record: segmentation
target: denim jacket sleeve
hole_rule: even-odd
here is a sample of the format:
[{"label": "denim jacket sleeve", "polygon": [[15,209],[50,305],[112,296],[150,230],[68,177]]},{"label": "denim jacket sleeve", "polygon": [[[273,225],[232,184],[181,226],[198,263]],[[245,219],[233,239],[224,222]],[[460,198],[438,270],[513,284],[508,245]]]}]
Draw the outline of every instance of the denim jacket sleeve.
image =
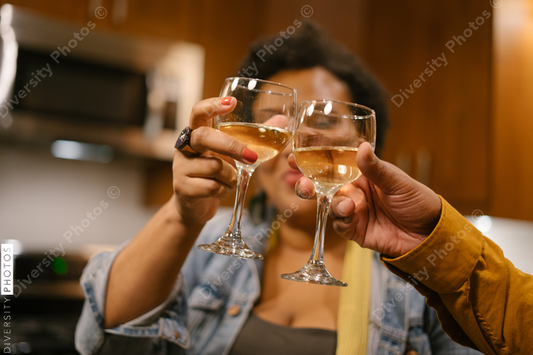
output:
[{"label": "denim jacket sleeve", "polygon": [[[126,335],[131,337],[120,350],[126,354],[130,346],[139,353],[139,346],[150,348],[153,344],[148,341],[150,337],[165,338],[182,346],[187,347],[186,326],[184,316],[175,312],[169,317],[161,317],[162,313],[168,309],[171,304],[175,303],[174,308],[179,309],[184,303],[179,301],[183,299],[183,276],[179,275],[169,296],[158,306],[149,312],[131,321],[112,329],[104,329],[104,314],[107,283],[110,269],[115,258],[124,247],[127,243],[112,253],[107,252],[99,254],[91,259],[84,271],[81,281],[82,288],[85,294],[86,299],[76,331],[76,347],[81,354],[98,354],[104,342],[106,333],[111,334]],[[181,333],[180,338],[176,337],[177,332]]]},{"label": "denim jacket sleeve", "polygon": [[[82,355],[91,354],[141,353],[158,354],[168,354],[168,347],[178,348],[172,353],[180,353],[180,347],[184,352],[190,345],[190,339],[187,327],[187,299],[191,285],[194,285],[209,257],[210,253],[195,253],[195,246],[187,259],[179,275],[169,296],[158,306],[149,312],[131,321],[111,329],[104,329],[104,315],[106,291],[109,273],[115,258],[129,242],[125,242],[122,246],[112,253],[107,252],[101,253],[92,258],[86,266],[81,279],[81,283],[86,299],[76,330],[76,348]],[[207,224],[198,238],[196,244],[204,242],[213,235],[220,234],[214,229],[219,229],[219,219],[229,220],[227,214],[223,211]],[[146,289],[139,292],[147,292]]]}]

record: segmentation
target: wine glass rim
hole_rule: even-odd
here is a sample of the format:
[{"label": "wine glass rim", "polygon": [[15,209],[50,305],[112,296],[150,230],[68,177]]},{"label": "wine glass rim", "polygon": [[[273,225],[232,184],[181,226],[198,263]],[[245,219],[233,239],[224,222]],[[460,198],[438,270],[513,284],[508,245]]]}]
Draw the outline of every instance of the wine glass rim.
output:
[{"label": "wine glass rim", "polygon": [[313,105],[319,102],[322,103],[332,103],[341,104],[346,106],[350,106],[356,108],[361,108],[369,111],[370,113],[366,115],[354,115],[361,118],[366,118],[374,116],[374,118],[376,114],[374,110],[364,105],[348,102],[337,100],[324,99],[320,99],[318,100],[306,100],[302,102],[301,102],[300,106],[302,106],[305,104],[313,104]]},{"label": "wine glass rim", "polygon": [[[246,77],[229,77],[224,80],[226,81],[232,81],[236,79],[240,79],[249,80],[249,81],[254,80],[263,83],[277,86],[282,87],[291,91],[294,95],[298,94],[296,89],[283,84],[263,79]],[[254,89],[260,92],[268,92],[264,90]],[[286,94],[288,95],[290,93],[275,93],[278,94]]]}]

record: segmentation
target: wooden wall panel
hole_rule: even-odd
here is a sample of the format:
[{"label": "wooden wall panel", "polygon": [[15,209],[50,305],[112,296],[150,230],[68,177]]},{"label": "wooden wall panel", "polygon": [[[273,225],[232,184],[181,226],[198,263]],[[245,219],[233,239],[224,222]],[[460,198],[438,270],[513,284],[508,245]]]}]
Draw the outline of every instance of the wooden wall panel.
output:
[{"label": "wooden wall panel", "polygon": [[[484,11],[492,12],[488,2],[470,2],[458,1],[434,2],[379,0],[373,2],[370,57],[369,64],[385,84],[390,92],[391,98],[395,95],[397,104],[390,102],[392,124],[383,158],[396,163],[400,152],[412,162],[411,176],[421,180],[450,201],[463,213],[469,213],[474,209],[487,210],[489,205],[490,165],[488,154],[490,126],[491,19],[485,19],[482,25],[472,32],[462,45],[455,44],[452,51],[445,45],[456,36],[463,35],[471,22],[482,16]],[[425,151],[432,162],[426,178],[417,172],[417,156]],[[434,73],[430,76],[424,75],[425,83],[419,76],[428,69]],[[405,92],[409,98],[400,99]],[[436,59],[440,67],[432,63]]]},{"label": "wooden wall panel", "polygon": [[372,20],[368,15],[372,1],[334,0],[327,1],[315,0],[296,1],[270,0],[262,2],[259,19],[261,34],[275,34],[286,29],[295,20],[302,21],[307,19],[316,22],[326,30],[337,41],[359,56],[364,62],[367,57],[370,38],[370,24]]},{"label": "wooden wall panel", "polygon": [[204,25],[201,43],[206,51],[206,65],[204,85],[204,97],[214,97],[219,95],[222,84],[225,78],[237,74],[239,62],[246,53],[248,45],[258,36],[259,30],[256,19],[260,16],[259,11],[260,2],[236,0],[227,1],[205,0],[204,15]]},{"label": "wooden wall panel", "polygon": [[494,67],[494,131],[490,156],[494,159],[494,177],[495,181],[492,192],[493,202],[492,214],[510,218],[533,220],[533,2],[525,0],[508,0],[499,8],[495,10]]}]

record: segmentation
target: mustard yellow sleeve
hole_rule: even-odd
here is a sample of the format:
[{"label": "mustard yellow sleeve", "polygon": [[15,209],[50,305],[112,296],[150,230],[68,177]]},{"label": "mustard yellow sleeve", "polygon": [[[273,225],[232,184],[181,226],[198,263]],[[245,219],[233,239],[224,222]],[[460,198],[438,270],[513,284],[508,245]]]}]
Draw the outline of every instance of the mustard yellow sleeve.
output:
[{"label": "mustard yellow sleeve", "polygon": [[442,214],[434,231],[419,246],[403,256],[396,258],[381,255],[381,260],[388,269],[410,283],[421,293],[426,296],[428,305],[436,309],[443,328],[456,342],[479,350],[485,354],[533,354],[533,276],[516,269],[510,261],[505,258],[500,248],[471,225],[466,219],[441,197],[442,205]]}]

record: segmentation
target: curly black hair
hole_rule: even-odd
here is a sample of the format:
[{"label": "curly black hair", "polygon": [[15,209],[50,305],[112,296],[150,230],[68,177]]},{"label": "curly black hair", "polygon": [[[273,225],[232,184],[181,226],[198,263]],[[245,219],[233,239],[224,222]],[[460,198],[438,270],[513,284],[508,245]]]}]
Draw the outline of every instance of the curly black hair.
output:
[{"label": "curly black hair", "polygon": [[[327,70],[348,85],[352,100],[375,110],[377,122],[377,134],[376,151],[377,155],[382,150],[385,136],[389,123],[386,91],[374,75],[360,63],[358,59],[345,48],[334,40],[320,27],[309,21],[300,22],[296,20],[294,26],[290,26],[283,35],[269,37],[260,39],[249,47],[247,56],[241,61],[238,72],[242,76],[250,76],[267,80],[278,72],[285,70],[291,70],[306,69],[319,66]],[[247,68],[254,68],[254,70],[244,70]]]}]

